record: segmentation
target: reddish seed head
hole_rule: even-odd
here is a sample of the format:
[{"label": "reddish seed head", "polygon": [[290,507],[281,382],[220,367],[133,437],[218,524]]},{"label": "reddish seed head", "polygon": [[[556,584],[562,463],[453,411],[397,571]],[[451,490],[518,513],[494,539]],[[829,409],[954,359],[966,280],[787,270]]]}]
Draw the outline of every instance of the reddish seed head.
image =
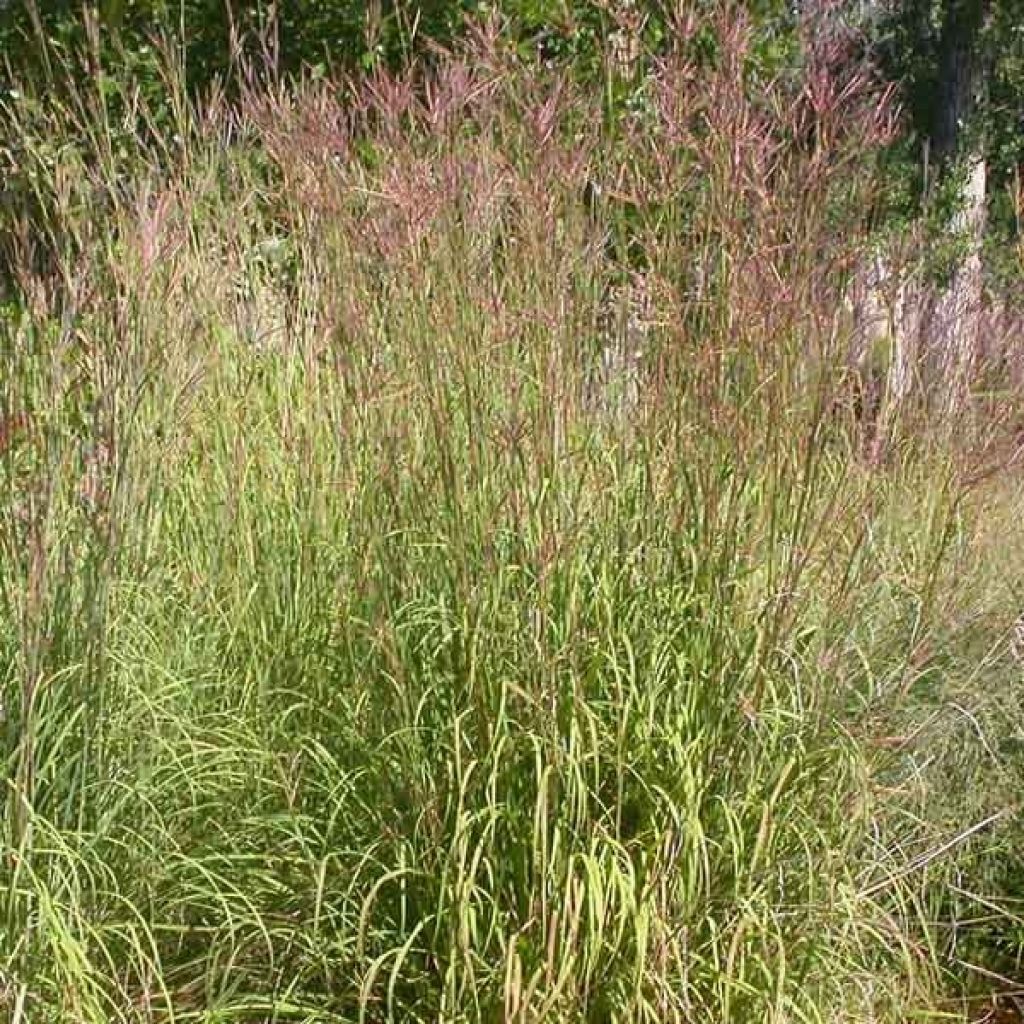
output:
[{"label": "reddish seed head", "polygon": [[6,452],[13,444],[17,437],[27,429],[28,419],[26,415],[21,413],[16,413],[0,418],[0,455]]}]

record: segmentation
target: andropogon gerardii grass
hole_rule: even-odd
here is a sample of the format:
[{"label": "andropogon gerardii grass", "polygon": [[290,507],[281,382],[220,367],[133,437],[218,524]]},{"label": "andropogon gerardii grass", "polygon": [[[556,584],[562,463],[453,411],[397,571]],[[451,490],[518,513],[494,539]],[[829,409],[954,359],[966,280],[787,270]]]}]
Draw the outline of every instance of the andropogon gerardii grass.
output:
[{"label": "andropogon gerardii grass", "polygon": [[[851,218],[872,188],[872,150],[885,139],[890,117],[863,71],[808,58],[804,80],[752,86],[742,12],[723,11],[718,62],[697,72],[683,20],[677,49],[654,68],[633,113],[609,124],[602,94],[510,54],[493,25],[426,67],[344,83],[243,84],[239,98],[189,102],[169,69],[170,111],[149,112],[110,82],[94,96],[28,95],[6,109],[35,216],[3,224],[19,296],[2,319],[0,624],[4,753],[0,1006],[11,1021],[869,1021],[940,1006],[957,953],[949,878],[961,878],[957,907],[980,905],[963,874],[1013,815],[1004,791],[943,793],[953,767],[983,759],[995,712],[974,702],[981,670],[1019,686],[1007,644],[1012,591],[989,585],[995,553],[976,494],[960,487],[960,453],[908,430],[914,411],[881,406],[869,455],[852,394],[842,287],[865,236]],[[1012,494],[990,497],[1012,520]]]}]

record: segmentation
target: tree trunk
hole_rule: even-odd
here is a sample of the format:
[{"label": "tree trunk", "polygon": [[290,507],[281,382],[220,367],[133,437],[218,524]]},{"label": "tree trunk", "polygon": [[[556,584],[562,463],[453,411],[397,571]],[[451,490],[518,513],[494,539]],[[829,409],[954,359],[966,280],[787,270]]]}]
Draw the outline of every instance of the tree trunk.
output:
[{"label": "tree trunk", "polygon": [[970,374],[977,357],[983,293],[982,243],[985,224],[987,168],[983,153],[977,151],[967,155],[967,165],[958,202],[958,211],[951,228],[964,243],[963,253],[952,274],[948,287],[940,299],[937,308],[939,352],[943,372],[945,393],[950,409],[958,407],[966,398]]},{"label": "tree trunk", "polygon": [[964,131],[970,123],[981,99],[985,81],[985,70],[980,47],[981,32],[990,14],[991,0],[947,0],[940,45],[940,92],[933,132],[933,140],[938,158],[946,162],[956,159],[960,154]]},{"label": "tree trunk", "polygon": [[954,173],[961,177],[962,185],[951,229],[963,242],[963,253],[952,274],[948,288],[939,304],[939,357],[947,403],[951,408],[960,404],[966,396],[969,374],[977,351],[982,290],[981,248],[985,225],[987,172],[982,135],[976,118],[983,101],[987,75],[981,44],[982,31],[991,12],[991,0],[947,0],[940,46],[940,91],[933,133],[936,153],[946,173]]}]

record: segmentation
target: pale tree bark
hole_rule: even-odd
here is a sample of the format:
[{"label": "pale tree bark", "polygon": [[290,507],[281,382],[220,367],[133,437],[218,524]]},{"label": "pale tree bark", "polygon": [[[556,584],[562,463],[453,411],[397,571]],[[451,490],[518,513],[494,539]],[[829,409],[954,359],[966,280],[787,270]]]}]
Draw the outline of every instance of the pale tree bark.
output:
[{"label": "pale tree bark", "polygon": [[962,255],[954,269],[948,286],[939,301],[936,313],[940,359],[944,377],[944,389],[949,405],[954,408],[965,399],[971,371],[978,355],[983,293],[982,243],[985,224],[987,168],[983,153],[971,152],[965,157],[967,165],[959,199],[959,209],[952,226],[963,247]]},{"label": "pale tree bark", "polygon": [[856,273],[849,300],[853,319],[854,341],[854,361],[864,371],[881,345],[889,350],[888,368],[885,383],[886,404],[897,406],[909,395],[913,384],[917,340],[920,333],[920,298],[912,281],[908,280],[900,263],[894,263],[882,253],[873,253],[864,257]]}]

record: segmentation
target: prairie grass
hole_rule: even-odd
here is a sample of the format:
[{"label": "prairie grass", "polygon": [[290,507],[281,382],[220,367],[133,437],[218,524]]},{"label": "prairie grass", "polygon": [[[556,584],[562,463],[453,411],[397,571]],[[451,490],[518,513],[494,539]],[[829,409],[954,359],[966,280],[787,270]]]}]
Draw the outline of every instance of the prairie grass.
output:
[{"label": "prairie grass", "polygon": [[0,639],[4,760],[0,1015],[18,1024],[201,1021],[810,1022],[902,1020],[915,1012],[959,1014],[963,961],[1002,973],[1015,955],[1012,902],[1020,674],[1009,644],[1017,604],[1019,493],[1004,477],[964,490],[964,452],[913,403],[860,417],[841,287],[868,234],[857,226],[891,116],[863,70],[809,55],[799,82],[757,83],[747,67],[742,16],[721,15],[722,59],[697,77],[687,34],[647,79],[634,113],[609,120],[602,95],[508,53],[494,25],[426,68],[336,85],[252,80],[237,100],[188,101],[170,64],[167,106],[151,111],[125,86],[24,96],[2,114],[24,192],[2,225],[17,296],[1,322]]}]

